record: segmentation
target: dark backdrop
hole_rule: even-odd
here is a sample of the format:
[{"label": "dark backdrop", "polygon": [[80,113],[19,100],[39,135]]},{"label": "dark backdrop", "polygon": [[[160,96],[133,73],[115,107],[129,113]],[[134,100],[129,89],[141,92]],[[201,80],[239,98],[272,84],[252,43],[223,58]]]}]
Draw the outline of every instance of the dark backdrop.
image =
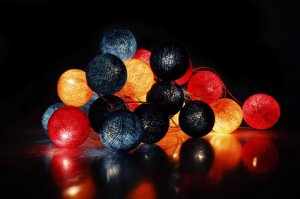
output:
[{"label": "dark backdrop", "polygon": [[173,39],[179,41],[186,46],[195,65],[208,65],[214,68],[223,78],[231,92],[242,101],[252,94],[259,92],[264,92],[272,95],[280,102],[282,109],[282,115],[278,127],[294,127],[299,109],[298,101],[299,91],[298,75],[300,43],[299,5],[298,1],[245,0],[225,1],[197,1],[198,5],[186,1],[178,3],[171,2],[164,5],[160,2],[148,1],[141,1],[133,6],[128,0],[121,3],[111,1],[94,3],[88,0],[76,2],[68,0],[0,0],[0,38],[1,96],[0,101],[1,125],[13,124],[16,119],[30,115],[39,119],[47,106],[59,100],[56,93],[56,83],[60,74],[68,68],[83,68],[97,52],[100,32],[107,26],[118,24],[128,26],[137,37],[138,47],[151,49],[157,42],[166,39]]}]

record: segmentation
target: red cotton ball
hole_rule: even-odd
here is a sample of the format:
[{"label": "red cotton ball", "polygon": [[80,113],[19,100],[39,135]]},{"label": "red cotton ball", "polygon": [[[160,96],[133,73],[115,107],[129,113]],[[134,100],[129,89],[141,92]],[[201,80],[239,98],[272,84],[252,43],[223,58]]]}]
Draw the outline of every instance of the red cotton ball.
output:
[{"label": "red cotton ball", "polygon": [[189,59],[189,65],[188,69],[185,74],[181,77],[179,79],[175,80],[176,83],[181,86],[182,85],[183,85],[188,82],[188,81],[191,77],[193,72],[193,67],[191,59]]},{"label": "red cotton ball", "polygon": [[86,140],[90,133],[91,129],[88,117],[86,115],[81,109],[73,106],[63,106],[55,111],[50,118],[48,124],[48,134],[51,141],[56,145],[60,147],[72,148],[77,147],[83,143]]},{"label": "red cotton ball", "polygon": [[191,77],[188,83],[187,88],[188,91],[192,100],[198,100],[211,104],[215,102],[222,96],[223,92],[223,82],[219,76],[215,73],[210,71],[204,70],[198,72]]},{"label": "red cotton ball", "polygon": [[244,119],[247,124],[251,127],[257,129],[267,129],[275,125],[277,122],[280,116],[280,108],[279,104],[272,96],[265,94],[259,93],[261,94],[255,94],[249,97],[244,103],[242,107]]},{"label": "red cotton ball", "polygon": [[142,61],[148,65],[149,67],[150,65],[150,61],[151,51],[144,49],[137,49],[136,53],[135,54],[132,58],[141,60]]}]

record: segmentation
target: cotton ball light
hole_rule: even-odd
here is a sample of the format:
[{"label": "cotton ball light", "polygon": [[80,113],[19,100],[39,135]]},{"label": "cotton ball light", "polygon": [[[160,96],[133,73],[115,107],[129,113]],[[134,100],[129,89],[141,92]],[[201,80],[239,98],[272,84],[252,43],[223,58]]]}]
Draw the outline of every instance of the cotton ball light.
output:
[{"label": "cotton ball light", "polygon": [[179,117],[179,124],[182,130],[188,135],[194,137],[200,137],[204,136],[209,133],[212,129],[214,125],[215,119],[214,113],[211,107],[207,104],[203,102],[199,101],[191,101],[184,106],[180,112]]},{"label": "cotton ball light", "polygon": [[133,57],[134,59],[138,59],[142,61],[148,65],[150,68],[150,61],[151,51],[144,49],[137,49],[137,50],[134,56]]},{"label": "cotton ball light", "polygon": [[133,149],[140,144],[142,140],[143,130],[143,126],[141,121],[139,117],[134,113],[130,111],[126,110],[119,110],[109,114],[104,120],[99,130],[99,135],[102,142],[106,147],[112,151],[121,152],[127,152]]},{"label": "cotton ball light", "polygon": [[124,62],[126,67],[127,73],[127,79],[125,84],[121,91],[123,95],[128,96],[132,98],[141,97],[147,94],[147,93],[153,85],[154,79],[153,73],[151,69],[147,64],[140,60],[136,59],[129,59]]},{"label": "cotton ball light", "polygon": [[124,61],[133,57],[136,51],[137,47],[137,43],[134,34],[129,30],[125,28],[121,27],[116,27],[118,28],[111,28],[105,31],[102,36],[100,40],[100,52],[103,53],[108,53],[116,56],[122,60],[123,61]]},{"label": "cotton ball light", "polygon": [[236,130],[240,126],[243,119],[243,115],[241,107],[234,100],[227,98],[223,98],[219,100],[216,103],[211,106],[214,112],[215,116],[215,123],[213,129],[215,132],[220,133],[231,133]]},{"label": "cotton ball light", "polygon": [[152,86],[150,90],[147,94],[147,102],[153,104],[157,105],[158,107],[169,115],[173,115],[180,111],[184,102],[184,95],[183,91],[179,85],[173,84],[170,82],[162,81],[158,81]]},{"label": "cotton ball light", "polygon": [[150,65],[155,75],[159,78],[166,81],[175,80],[183,76],[186,72],[188,68],[189,64],[189,57],[187,51],[179,44],[173,41],[166,41],[158,44],[152,51],[150,58]]},{"label": "cotton ball light", "polygon": [[242,108],[243,113],[245,122],[251,127],[257,129],[266,129],[270,128],[276,124],[279,119],[280,115],[280,106],[278,102],[271,96],[266,94],[260,93],[259,94],[255,94],[246,99],[246,100],[243,105]]},{"label": "cotton ball light", "polygon": [[84,112],[80,108],[72,106],[62,106],[53,113],[49,120],[48,125],[48,135],[51,141],[56,145],[60,147],[72,148],[80,146],[89,136],[91,130],[89,120]]},{"label": "cotton ball light", "polygon": [[92,98],[93,92],[89,87],[87,83],[86,75],[85,71],[78,69],[70,69],[61,74],[59,78],[57,85],[57,92],[60,99],[64,104],[78,107],[83,105],[85,104]]},{"label": "cotton ball light", "polygon": [[100,97],[98,99],[94,101],[94,102],[91,106],[89,112],[88,117],[90,121],[91,126],[95,132],[99,133],[99,129],[106,117],[109,113],[120,110],[124,109],[125,111],[127,108],[127,107],[124,101],[120,98],[116,96],[112,95],[108,95]]},{"label": "cotton ball light", "polygon": [[41,120],[42,127],[45,133],[48,134],[48,123],[50,118],[55,111],[66,104],[59,102],[57,103],[55,103],[47,107],[47,108],[44,112],[42,116],[42,122]]},{"label": "cotton ball light", "polygon": [[219,76],[215,73],[210,71],[204,70],[198,72],[191,77],[189,81],[187,86],[187,90],[190,94],[191,99],[194,100],[198,100],[211,104],[215,102],[222,96],[223,92],[223,82]]},{"label": "cotton ball light", "polygon": [[168,130],[169,126],[169,119],[168,115],[164,112],[162,111],[154,105],[148,104],[141,104],[134,111],[141,120],[143,125],[143,137],[142,141],[143,143],[152,144],[157,142],[163,138],[166,134]]},{"label": "cotton ball light", "polygon": [[127,71],[125,66],[121,59],[120,59],[114,55],[105,53],[105,54],[98,55],[92,59],[92,61],[88,64],[87,71],[86,75],[88,84],[93,91],[99,94],[106,95],[110,95],[115,93],[121,90],[125,84],[127,77]]}]

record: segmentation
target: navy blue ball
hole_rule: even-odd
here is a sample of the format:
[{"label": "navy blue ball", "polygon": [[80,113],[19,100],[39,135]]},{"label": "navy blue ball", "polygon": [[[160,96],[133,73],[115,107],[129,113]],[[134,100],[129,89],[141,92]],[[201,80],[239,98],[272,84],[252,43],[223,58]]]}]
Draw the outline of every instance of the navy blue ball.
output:
[{"label": "navy blue ball", "polygon": [[108,114],[114,111],[120,110],[123,109],[127,109],[127,107],[123,100],[120,98],[116,96],[112,95],[105,95],[107,96],[100,97],[96,100],[94,102],[91,106],[89,112],[88,117],[90,121],[91,126],[94,130],[95,132],[99,133],[99,131],[100,127]]},{"label": "navy blue ball", "polygon": [[94,92],[91,99],[84,105],[80,107],[84,112],[88,115],[92,104],[100,97]]},{"label": "navy blue ball", "polygon": [[106,95],[114,94],[123,88],[127,79],[127,71],[125,66],[123,62],[117,57],[113,55],[109,54],[102,54],[96,56],[88,65],[86,73],[87,81],[89,87],[95,92],[99,94]]},{"label": "navy blue ball", "polygon": [[142,142],[145,143],[150,144],[155,143],[162,139],[166,134],[168,130],[169,126],[169,118],[167,114],[154,105],[148,104],[141,104],[134,111],[141,120],[143,125],[143,137]]},{"label": "navy blue ball", "polygon": [[63,106],[64,106],[64,103],[58,102],[59,103],[55,103],[49,106],[44,112],[42,116],[42,120],[41,121],[42,127],[45,133],[48,134],[48,126],[47,128],[48,122],[53,113],[58,109]]},{"label": "navy blue ball", "polygon": [[130,111],[126,110],[120,110],[111,113],[106,117],[101,126],[99,130],[100,139],[104,145],[112,151],[116,151],[127,152],[133,149],[141,143],[142,139],[143,130],[143,126],[141,121],[139,117],[134,113]]},{"label": "navy blue ball", "polygon": [[137,47],[137,43],[135,38],[132,32],[127,29],[123,28],[113,28],[104,32],[100,41],[100,49],[101,53],[109,53],[114,55],[118,57],[123,61],[124,61],[133,57],[136,51]]},{"label": "navy blue ball", "polygon": [[209,133],[212,129],[214,125],[215,119],[214,113],[212,109],[208,104],[201,101],[191,101],[184,106],[180,112],[179,117],[179,124],[182,130],[188,135],[194,137],[201,137]]},{"label": "navy blue ball", "polygon": [[173,115],[177,113],[182,108],[184,101],[184,95],[182,89],[176,84],[172,84],[171,82],[159,81],[154,84],[147,94],[147,102],[157,105],[160,109],[169,115]]},{"label": "navy blue ball", "polygon": [[208,171],[212,164],[214,159],[214,152],[212,147],[210,143],[206,140],[202,138],[190,138],[183,143],[180,149],[180,157],[179,155],[180,161],[180,167],[179,167],[182,172],[200,173],[204,173]]},{"label": "navy blue ball", "polygon": [[189,57],[187,51],[182,46],[175,42],[171,41],[166,41],[168,42],[163,42],[157,45],[152,51],[150,58],[150,65],[154,73],[159,78],[166,81],[175,80],[181,77],[185,74],[188,69],[189,65]]}]

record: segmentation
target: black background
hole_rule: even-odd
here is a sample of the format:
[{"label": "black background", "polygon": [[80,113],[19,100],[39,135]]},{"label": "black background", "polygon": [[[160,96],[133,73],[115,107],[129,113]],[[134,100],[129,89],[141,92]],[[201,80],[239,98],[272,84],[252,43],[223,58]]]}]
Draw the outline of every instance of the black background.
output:
[{"label": "black background", "polygon": [[188,50],[195,66],[204,64],[212,67],[222,76],[228,88],[242,101],[252,94],[262,92],[273,95],[279,102],[282,108],[282,116],[277,127],[291,127],[295,126],[299,110],[298,99],[299,91],[298,75],[300,60],[298,54],[300,50],[300,29],[298,9],[298,1],[262,1],[258,0],[230,1],[197,1],[197,3],[185,2],[169,2],[141,1],[137,3],[106,1],[81,1],[77,2],[66,0],[2,0],[0,4],[0,37],[1,95],[0,101],[1,125],[13,123],[16,118],[21,118],[29,114],[34,114],[39,118],[48,105],[59,100],[56,93],[56,83],[59,76],[65,70],[71,68],[84,68],[94,55],[98,53],[98,46],[99,36],[103,29],[111,25],[124,25],[131,29],[136,36],[139,48],[151,49],[157,42],[167,39],[179,40]]}]

